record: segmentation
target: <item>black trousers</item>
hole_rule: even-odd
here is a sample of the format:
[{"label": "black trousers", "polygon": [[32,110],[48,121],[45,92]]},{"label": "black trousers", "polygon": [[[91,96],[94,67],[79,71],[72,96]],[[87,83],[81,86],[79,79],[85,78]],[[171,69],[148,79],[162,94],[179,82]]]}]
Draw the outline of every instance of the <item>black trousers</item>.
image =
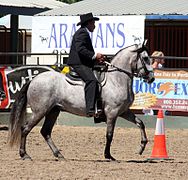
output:
[{"label": "black trousers", "polygon": [[84,87],[85,92],[86,108],[86,113],[88,113],[90,111],[94,111],[95,109],[96,97],[97,99],[98,93],[98,82],[92,70],[92,68],[90,68],[84,65],[71,65],[74,69],[79,75],[85,83],[85,89]]}]

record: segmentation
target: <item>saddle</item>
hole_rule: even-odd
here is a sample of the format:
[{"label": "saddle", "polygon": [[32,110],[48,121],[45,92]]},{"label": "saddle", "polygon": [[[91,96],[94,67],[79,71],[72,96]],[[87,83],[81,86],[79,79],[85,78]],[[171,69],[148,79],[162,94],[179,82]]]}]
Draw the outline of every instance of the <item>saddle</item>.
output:
[{"label": "saddle", "polygon": [[[104,65],[95,65],[93,69],[94,74],[99,83],[99,91],[100,93],[103,85],[104,87],[105,81],[106,83],[106,79],[105,72],[106,72],[108,67],[107,66],[103,64]],[[72,67],[69,67],[70,70],[69,71],[65,76],[66,76],[66,81],[71,84],[74,85],[83,85],[83,81],[80,77],[74,70]]]}]

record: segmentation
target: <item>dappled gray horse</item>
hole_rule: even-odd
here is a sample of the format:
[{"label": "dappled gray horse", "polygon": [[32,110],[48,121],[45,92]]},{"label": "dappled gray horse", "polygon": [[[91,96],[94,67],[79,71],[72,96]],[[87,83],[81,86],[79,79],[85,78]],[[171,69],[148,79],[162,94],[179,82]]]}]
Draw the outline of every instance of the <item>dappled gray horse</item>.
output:
[{"label": "dappled gray horse", "polygon": [[[55,157],[64,158],[63,156],[55,145],[51,137],[52,129],[60,112],[63,111],[82,116],[86,116],[84,92],[84,84],[70,83],[66,80],[67,78],[64,74],[49,71],[40,74],[22,88],[17,99],[13,104],[10,118],[9,139],[10,145],[20,143],[19,153],[22,159],[32,159],[26,152],[26,138],[34,126],[36,126],[43,117],[45,117],[44,123],[41,129],[41,133],[44,138],[51,149]],[[117,117],[119,116],[137,125],[141,131],[141,144],[139,154],[142,154],[148,141],[146,136],[145,127],[142,121],[133,114],[129,108],[134,100],[134,96],[132,88],[133,80],[134,76],[142,78],[148,83],[152,83],[154,79],[153,71],[147,49],[142,45],[133,45],[119,51],[113,58],[110,65],[105,73],[106,79],[103,85],[101,94],[103,103],[103,108],[107,126],[106,137],[106,143],[104,155],[106,159],[115,160],[111,155],[110,148],[113,137],[114,130]],[[26,107],[30,106],[33,115],[27,119],[25,118],[26,112]]]}]

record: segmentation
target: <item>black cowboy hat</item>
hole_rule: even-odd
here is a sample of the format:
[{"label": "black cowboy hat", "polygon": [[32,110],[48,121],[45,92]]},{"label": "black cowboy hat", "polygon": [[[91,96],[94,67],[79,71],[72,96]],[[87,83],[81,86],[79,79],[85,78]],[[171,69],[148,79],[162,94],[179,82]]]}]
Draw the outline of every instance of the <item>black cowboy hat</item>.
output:
[{"label": "black cowboy hat", "polygon": [[92,13],[88,13],[86,14],[80,15],[80,21],[81,22],[77,23],[77,26],[81,25],[89,21],[93,20],[97,21],[100,19],[97,17],[93,17],[93,14]]}]

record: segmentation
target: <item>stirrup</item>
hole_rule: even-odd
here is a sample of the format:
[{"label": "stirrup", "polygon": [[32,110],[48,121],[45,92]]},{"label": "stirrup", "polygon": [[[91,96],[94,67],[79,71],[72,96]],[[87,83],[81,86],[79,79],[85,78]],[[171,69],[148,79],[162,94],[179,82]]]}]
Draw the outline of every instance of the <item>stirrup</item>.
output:
[{"label": "stirrup", "polygon": [[97,100],[95,106],[95,116],[96,118],[100,116],[102,113],[103,112],[102,107],[102,101],[101,100]]}]

